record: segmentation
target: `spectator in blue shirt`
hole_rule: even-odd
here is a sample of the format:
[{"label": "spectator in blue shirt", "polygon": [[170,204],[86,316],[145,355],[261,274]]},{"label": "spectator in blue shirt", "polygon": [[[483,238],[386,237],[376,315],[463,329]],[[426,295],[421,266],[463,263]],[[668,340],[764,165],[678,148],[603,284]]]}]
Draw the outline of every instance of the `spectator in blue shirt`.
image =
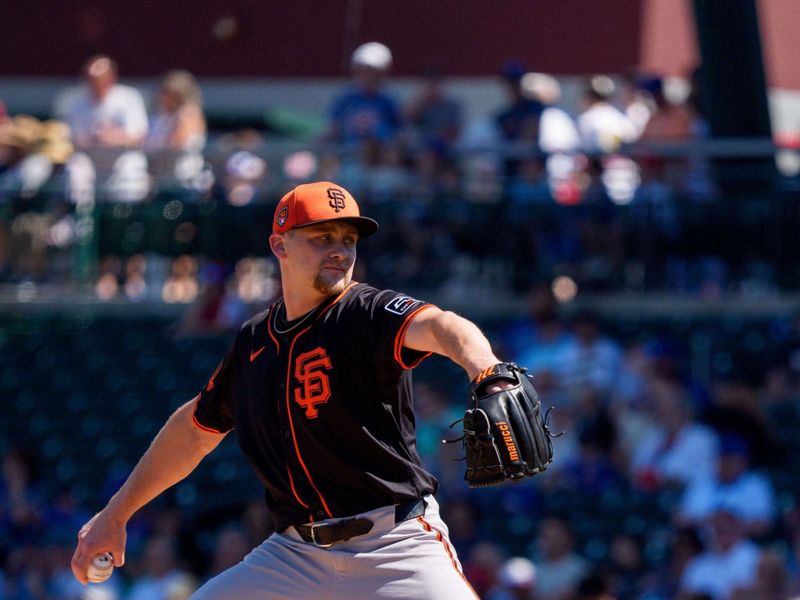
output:
[{"label": "spectator in blue shirt", "polygon": [[335,99],[330,111],[331,125],[326,137],[328,141],[341,144],[350,149],[357,149],[364,142],[384,142],[394,137],[401,124],[401,120],[398,106],[394,98],[384,91],[385,77],[392,65],[392,57],[390,49],[379,42],[369,42],[356,49],[351,58],[351,68],[353,80],[353,86]]}]

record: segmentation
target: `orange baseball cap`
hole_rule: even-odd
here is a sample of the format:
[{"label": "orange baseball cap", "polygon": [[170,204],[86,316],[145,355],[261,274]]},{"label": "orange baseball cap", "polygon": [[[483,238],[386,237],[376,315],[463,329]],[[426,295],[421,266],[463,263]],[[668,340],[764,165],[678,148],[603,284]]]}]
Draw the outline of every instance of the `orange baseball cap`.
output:
[{"label": "orange baseball cap", "polygon": [[356,201],[346,189],[334,183],[324,181],[299,185],[282,197],[276,208],[273,224],[273,233],[284,233],[290,229],[299,228],[323,222],[342,221],[352,224],[363,238],[376,232],[380,226],[375,220],[361,215]]}]

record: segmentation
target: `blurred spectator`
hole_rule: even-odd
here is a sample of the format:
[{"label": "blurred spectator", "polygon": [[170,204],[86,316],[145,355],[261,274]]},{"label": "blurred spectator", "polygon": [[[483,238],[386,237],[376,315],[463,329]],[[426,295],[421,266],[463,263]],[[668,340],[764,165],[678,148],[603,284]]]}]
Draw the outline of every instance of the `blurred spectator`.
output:
[{"label": "blurred spectator", "polygon": [[442,439],[452,436],[453,432],[448,426],[460,416],[456,408],[451,405],[446,394],[436,387],[426,382],[415,382],[415,413],[418,419],[417,430],[417,447],[424,464],[435,473],[437,469],[435,464],[442,445]]},{"label": "blurred spectator", "polygon": [[644,129],[652,113],[655,109],[652,93],[652,87],[658,78],[647,74],[635,72],[625,73],[622,94],[622,100],[625,114],[635,126],[638,138]]},{"label": "blurred spectator", "polygon": [[607,153],[615,151],[624,143],[630,143],[636,140],[637,134],[636,127],[626,115],[611,103],[615,88],[613,81],[608,76],[594,76],[586,86],[583,97],[584,111],[578,116],[577,124],[583,147],[586,152],[593,153]]},{"label": "blurred spectator", "polygon": [[262,498],[247,501],[241,519],[242,529],[248,541],[248,547],[253,548],[261,544],[274,530],[274,526]]},{"label": "blurred spectator", "polygon": [[736,517],[738,527],[747,535],[758,536],[767,533],[772,527],[776,512],[776,502],[771,484],[766,476],[751,470],[751,450],[747,441],[737,434],[725,433],[720,437],[719,457],[716,471],[712,477],[694,479],[686,489],[681,500],[676,517],[680,525],[698,525],[703,523],[717,511],[724,508]]},{"label": "blurred spectator", "polygon": [[452,150],[444,141],[433,140],[424,143],[414,154],[414,171],[411,184],[411,191],[415,200],[421,200],[428,203],[437,201],[441,202],[448,198],[452,198],[459,204],[463,201],[459,195],[460,179],[456,157]]},{"label": "blurred spectator", "polygon": [[760,554],[758,547],[746,537],[742,523],[735,513],[724,510],[716,510],[704,524],[708,538],[708,548],[689,562],[684,571],[681,579],[679,600],[690,600],[693,594],[707,594],[714,600],[732,600],[735,589],[749,587],[756,582],[757,570]]},{"label": "blurred spectator", "polygon": [[229,270],[225,265],[219,262],[210,262],[203,267],[200,276],[200,286],[196,298],[185,314],[179,327],[179,334],[210,334],[236,330],[247,317],[247,308],[239,294],[235,275],[230,275]]},{"label": "blurred spectator", "polygon": [[208,579],[212,578],[243,560],[253,547],[250,543],[245,533],[240,527],[233,526],[229,526],[222,529],[217,535],[213,553],[211,566],[207,574]]},{"label": "blurred spectator", "polygon": [[545,169],[545,162],[540,158],[526,158],[518,162],[516,175],[508,185],[507,194],[511,208],[516,211],[527,206],[552,204],[553,196]]},{"label": "blurred spectator", "polygon": [[222,174],[214,181],[216,193],[222,196],[233,206],[243,206],[262,199],[270,182],[270,166],[263,157],[266,142],[264,136],[254,128],[245,128],[221,135],[214,144],[214,151],[209,158],[213,172]]},{"label": "blurred spectator", "polygon": [[190,187],[198,183],[196,179],[203,168],[204,160],[201,153],[205,145],[207,133],[206,123],[202,108],[202,98],[199,86],[191,73],[181,70],[168,72],[161,80],[155,99],[155,112],[150,122],[150,128],[144,143],[144,148],[147,152],[151,173],[160,186],[172,181],[184,187]]},{"label": "blurred spectator", "polygon": [[43,523],[46,530],[47,539],[60,541],[64,540],[69,542],[67,548],[71,546],[73,534],[77,531],[91,518],[91,514],[78,504],[70,487],[62,485],[53,495],[43,513]]},{"label": "blurred spectator", "polygon": [[470,554],[472,547],[479,542],[479,534],[478,525],[480,521],[478,507],[466,497],[451,497],[446,500],[446,513],[450,534],[451,543],[455,546],[457,553],[466,555]]},{"label": "blurred spectator", "polygon": [[536,539],[536,547],[533,560],[536,566],[536,574],[535,591],[538,597],[549,600],[571,600],[580,582],[589,570],[589,563],[575,551],[573,534],[567,521],[560,517],[552,516],[541,521]]},{"label": "blurred spectator", "polygon": [[[511,61],[505,64],[501,73],[502,78],[508,99],[508,104],[495,116],[495,122],[502,139],[506,142],[523,144],[528,152],[537,153],[540,133],[540,121],[544,108],[543,104],[537,100],[526,96],[522,84],[525,69],[520,63]],[[519,158],[512,155],[505,159],[505,175],[508,179],[518,174]],[[521,149],[509,147],[506,149],[512,153]]]},{"label": "blurred spectator", "polygon": [[[409,194],[415,175],[423,185],[418,185],[419,191],[426,195],[431,195],[439,169],[436,163],[437,158],[426,153],[428,146],[427,142],[414,153],[418,164],[423,167],[430,167],[427,172],[423,168],[419,168],[414,171],[409,169],[403,146],[397,140],[381,144],[376,163],[363,174],[363,180],[355,184],[364,186],[365,196],[371,201],[381,203],[390,203],[397,198],[403,198]],[[425,187],[428,177],[432,180],[430,190]],[[327,164],[332,164],[329,156]],[[332,180],[338,180],[337,174]],[[439,142],[430,142],[434,144]]]},{"label": "blurred spectator", "polygon": [[147,540],[142,559],[141,574],[135,578],[126,596],[126,600],[186,600],[197,587],[193,577],[179,565],[179,559],[174,539],[166,536],[156,536]]},{"label": "blurred spectator", "polygon": [[576,600],[617,600],[617,598],[611,591],[608,581],[601,574],[591,574],[579,582],[574,598]]},{"label": "blurred spectator", "polygon": [[50,180],[56,167],[65,163],[74,150],[69,138],[69,128],[62,122],[53,120],[42,122],[32,117],[19,115],[0,124],[0,201],[10,198],[29,199],[41,191]]},{"label": "blurred spectator", "polygon": [[797,592],[797,590],[791,590],[784,557],[777,550],[766,550],[761,553],[757,567],[755,582],[751,586],[737,589],[731,594],[731,600],[784,600],[792,596],[791,592]]},{"label": "blurred spectator", "polygon": [[497,581],[497,576],[504,561],[504,553],[501,546],[493,542],[480,542],[473,547],[463,563],[463,571],[479,598],[486,598]]},{"label": "blurred spectator", "polygon": [[575,123],[570,115],[559,106],[561,99],[561,86],[555,77],[542,73],[531,73],[524,74],[520,81],[520,87],[524,96],[539,103],[543,108],[539,119],[538,138],[539,149],[548,154],[574,152],[580,149],[581,141]]},{"label": "blurred spectator", "polygon": [[575,492],[586,495],[596,495],[619,488],[624,481],[623,475],[613,462],[612,453],[617,441],[616,429],[604,408],[588,412],[588,407],[578,409],[582,423],[579,425],[578,452],[564,459],[559,471],[559,476],[554,483],[555,487],[561,486],[570,492]]},{"label": "blurred spectator", "polygon": [[642,595],[642,600],[674,600],[678,593],[682,576],[687,564],[702,552],[703,544],[697,530],[693,528],[681,528],[672,532],[666,561],[660,561],[654,570],[652,579],[648,578],[646,590]]},{"label": "blurred spectator", "polygon": [[692,138],[692,124],[695,116],[687,103],[673,103],[668,100],[665,92],[663,78],[653,77],[643,83],[653,102],[653,110],[641,134],[640,141],[686,141]]},{"label": "blurred spectator", "polygon": [[639,600],[645,587],[648,576],[648,570],[643,557],[641,543],[636,537],[623,533],[618,533],[613,538],[610,545],[608,571],[610,582],[610,586],[619,600]]},{"label": "blurred spectator", "polygon": [[674,485],[682,488],[696,478],[707,480],[713,478],[718,458],[718,438],[715,432],[708,427],[694,421],[691,403],[684,390],[676,381],[659,378],[650,380],[648,384],[648,398],[653,408],[652,419],[647,431],[634,450],[631,462],[631,471],[634,481],[644,489],[656,489],[664,485]]},{"label": "blurred spectator", "polygon": [[559,366],[557,374],[561,385],[574,399],[604,402],[616,383],[621,367],[622,352],[618,343],[601,332],[597,316],[589,311],[582,311],[573,318],[571,327],[573,335],[561,348],[555,361]]},{"label": "blurred spectator", "polygon": [[384,89],[384,82],[392,64],[392,54],[388,47],[378,42],[370,42],[357,47],[351,58],[352,87],[335,99],[330,111],[331,124],[325,140],[344,145],[346,149],[353,150],[363,149],[363,142],[371,141],[385,142],[393,138],[397,133],[401,124],[400,114],[396,101]]},{"label": "blurred spectator", "polygon": [[[580,194],[579,186],[576,177],[584,158],[575,156],[581,147],[581,140],[574,121],[570,115],[559,106],[561,99],[561,88],[557,79],[544,73],[526,73],[521,80],[522,91],[526,96],[541,103],[544,108],[539,123],[538,145],[540,150],[548,155],[545,164],[548,186],[551,192],[547,199],[555,198],[561,204],[571,204],[576,202]],[[521,164],[520,175],[530,177]]]},{"label": "blurred spectator", "polygon": [[38,457],[30,450],[19,447],[11,447],[2,458],[2,479],[0,479],[0,543],[5,544],[13,540],[15,546],[21,547],[26,544],[35,542],[42,531],[46,497],[38,479]]},{"label": "blurred spectator", "polygon": [[549,282],[538,282],[533,284],[524,291],[524,310],[521,310],[519,315],[505,325],[500,331],[502,352],[517,360],[521,360],[524,353],[535,350],[539,335],[540,321],[547,320],[549,316],[558,312],[558,305]]},{"label": "blurred spectator", "polygon": [[199,267],[197,258],[187,253],[176,258],[172,262],[170,275],[165,280],[161,293],[162,299],[168,303],[189,303],[193,302],[197,299],[199,292],[198,271]]},{"label": "blurred spectator", "polygon": [[540,130],[540,120],[545,106],[533,97],[527,96],[522,85],[525,69],[520,63],[511,61],[505,64],[501,73],[508,98],[508,105],[498,113],[495,119],[501,133],[506,141],[533,141],[538,143]]},{"label": "blurred spectator", "polygon": [[[515,355],[514,360],[529,369],[530,374],[537,380],[537,390],[549,391],[558,385],[557,378],[562,366],[558,362],[558,358],[574,340],[572,335],[567,331],[558,315],[555,300],[538,304],[532,309],[536,325],[535,336],[528,346]],[[545,286],[536,294],[541,294],[552,299],[549,286]]]},{"label": "blurred spectator", "polygon": [[[693,130],[694,114],[687,102],[675,103],[668,100],[665,93],[663,79],[653,77],[648,83],[648,89],[652,97],[653,107],[652,113],[639,139],[640,144],[656,144],[689,142],[694,136]],[[669,200],[676,191],[682,191],[687,183],[688,152],[674,156],[662,155],[652,150],[638,159],[642,174],[642,191],[645,198],[652,199],[656,192]]]},{"label": "blurred spectator", "polygon": [[124,201],[141,201],[148,193],[147,160],[140,150],[148,130],[147,114],[143,98],[137,89],[117,83],[117,64],[109,56],[97,55],[87,60],[82,71],[85,84],[79,91],[58,103],[54,111],[69,124],[73,142],[79,152],[71,157],[67,164],[71,197],[78,204],[94,201],[95,180],[100,182],[99,188],[103,193],[103,198]]},{"label": "blurred spectator", "polygon": [[604,75],[592,77],[585,88],[583,99],[584,111],[576,118],[584,152],[592,156],[590,170],[599,175],[605,192],[609,199],[618,204],[627,204],[631,202],[640,182],[639,170],[637,164],[629,158],[616,153],[622,145],[636,141],[638,133],[634,124],[625,113],[611,103],[616,86],[610,77]]},{"label": "blurred spectator", "polygon": [[455,143],[460,134],[462,122],[462,108],[459,102],[447,94],[444,75],[440,70],[432,68],[423,73],[422,84],[416,95],[404,108],[405,121],[414,129],[416,140],[424,142],[437,141],[449,146]]},{"label": "blurred spectator", "polygon": [[539,597],[535,593],[536,574],[537,570],[534,564],[529,559],[522,557],[514,557],[507,560],[501,567],[498,573],[498,584],[486,595],[487,600],[535,600]]}]

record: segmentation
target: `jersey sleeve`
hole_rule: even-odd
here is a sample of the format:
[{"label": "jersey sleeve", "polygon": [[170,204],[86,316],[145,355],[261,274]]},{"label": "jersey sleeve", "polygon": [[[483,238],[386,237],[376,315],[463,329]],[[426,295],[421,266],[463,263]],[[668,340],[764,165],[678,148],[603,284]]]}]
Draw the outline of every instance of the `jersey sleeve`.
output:
[{"label": "jersey sleeve", "polygon": [[385,290],[377,293],[370,301],[370,314],[371,318],[370,329],[372,340],[377,351],[377,358],[384,366],[392,368],[412,369],[432,353],[414,350],[403,346],[406,333],[415,316],[420,312],[434,305],[411,297],[395,291]]},{"label": "jersey sleeve", "polygon": [[243,344],[244,330],[239,333],[225,356],[219,364],[206,385],[200,392],[194,410],[194,420],[196,425],[204,430],[219,433],[225,433],[234,428],[234,421],[233,417],[235,400],[238,393],[241,379],[241,371],[239,358]]}]

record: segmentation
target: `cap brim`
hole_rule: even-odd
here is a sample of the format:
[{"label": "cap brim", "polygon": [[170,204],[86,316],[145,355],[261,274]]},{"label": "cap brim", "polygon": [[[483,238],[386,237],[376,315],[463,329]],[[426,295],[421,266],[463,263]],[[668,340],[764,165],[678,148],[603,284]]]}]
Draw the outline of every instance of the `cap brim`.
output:
[{"label": "cap brim", "polygon": [[323,219],[312,221],[295,227],[292,229],[299,229],[322,223],[340,221],[353,225],[357,230],[360,237],[367,237],[377,232],[379,228],[378,222],[368,217],[358,216],[360,217],[346,217]]}]

